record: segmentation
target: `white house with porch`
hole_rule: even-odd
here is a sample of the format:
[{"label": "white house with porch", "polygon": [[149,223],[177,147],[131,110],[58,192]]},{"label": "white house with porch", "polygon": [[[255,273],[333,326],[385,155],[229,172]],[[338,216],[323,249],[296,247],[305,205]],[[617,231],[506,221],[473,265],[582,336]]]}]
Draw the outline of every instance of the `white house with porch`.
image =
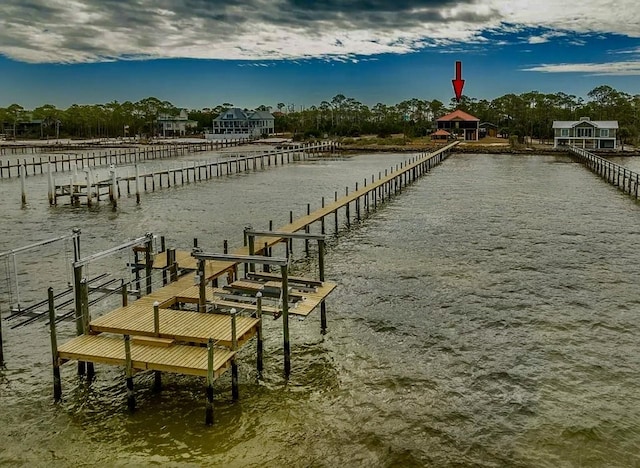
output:
[{"label": "white house with porch", "polygon": [[272,114],[266,111],[246,111],[239,108],[231,108],[222,113],[213,120],[213,133],[206,135],[208,139],[231,139],[259,137],[265,135],[273,135],[275,119]]},{"label": "white house with porch", "polygon": [[554,137],[554,148],[560,146],[566,145],[577,146],[586,149],[617,149],[616,141],[618,126],[618,121],[593,121],[588,117],[582,117],[577,121],[553,121]]},{"label": "white house with porch", "polygon": [[174,116],[167,114],[159,114],[157,120],[159,132],[163,137],[170,136],[184,136],[190,129],[197,127],[197,121],[189,120],[187,109],[181,109],[179,114]]}]

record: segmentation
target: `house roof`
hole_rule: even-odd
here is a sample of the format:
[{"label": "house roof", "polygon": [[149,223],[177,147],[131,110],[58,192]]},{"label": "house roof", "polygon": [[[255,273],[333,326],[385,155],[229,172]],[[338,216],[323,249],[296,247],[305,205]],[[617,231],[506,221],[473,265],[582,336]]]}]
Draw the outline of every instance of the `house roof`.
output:
[{"label": "house roof", "polygon": [[255,111],[248,117],[251,119],[257,120],[274,119],[274,117],[270,112],[266,111]]},{"label": "house roof", "polygon": [[604,121],[582,120],[577,121],[554,121],[552,128],[560,128],[558,129],[567,128],[571,128],[575,127],[580,124],[587,123],[597,128],[601,128],[618,129],[618,121]]},{"label": "house roof", "polygon": [[[238,108],[231,108],[223,112],[214,119],[215,121],[228,120],[247,120],[247,115],[242,109]],[[232,114],[232,117],[226,117],[231,114]]]},{"label": "house roof", "polygon": [[478,125],[481,127],[492,127],[497,128],[497,125],[489,122],[483,122]]},{"label": "house roof", "polygon": [[451,134],[451,133],[443,129],[438,129],[438,130],[432,133],[431,132],[431,136],[450,136]]},{"label": "house roof", "polygon": [[436,121],[451,121],[455,120],[470,121],[478,121],[481,120],[459,109],[457,109],[451,113],[441,117]]}]

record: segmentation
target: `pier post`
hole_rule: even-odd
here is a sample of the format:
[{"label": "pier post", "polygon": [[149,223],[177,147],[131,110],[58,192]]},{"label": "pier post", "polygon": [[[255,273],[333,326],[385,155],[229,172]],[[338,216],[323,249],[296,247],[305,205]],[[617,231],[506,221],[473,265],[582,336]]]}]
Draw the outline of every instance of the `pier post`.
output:
[{"label": "pier post", "polygon": [[55,189],[53,181],[53,175],[51,169],[51,164],[49,161],[47,165],[48,167],[48,172],[47,176],[48,182],[48,196],[49,204],[52,205],[54,204],[54,191]]},{"label": "pier post", "polygon": [[[325,235],[325,217],[324,214],[321,218],[321,234]],[[321,206],[321,208],[325,208],[325,197],[322,197]]]},{"label": "pier post", "polygon": [[[305,256],[308,257],[309,257],[309,240],[307,239],[305,239]],[[305,233],[309,233],[310,231],[310,229],[309,224],[306,224],[305,227]],[[310,215],[310,205],[311,204],[307,203],[307,216]]]},{"label": "pier post", "polygon": [[26,192],[25,183],[27,167],[25,163],[24,165],[20,166],[20,170],[21,192],[21,198],[22,206],[26,206]]},{"label": "pier post", "polygon": [[262,292],[257,292],[256,296],[257,304],[256,313],[256,317],[258,321],[256,336],[257,340],[257,358],[256,367],[257,365],[258,378],[262,378],[263,364],[263,335],[262,312]]},{"label": "pier post", "polygon": [[146,233],[145,250],[145,263],[146,285],[146,294],[151,294],[152,290],[152,266],[153,262],[152,253],[152,245],[153,237],[151,233]]},{"label": "pier post", "polygon": [[[60,363],[57,347],[56,322],[56,316],[54,300],[53,288],[49,286],[48,291],[49,321],[50,327],[50,336],[52,355],[53,373],[54,395],[54,401],[58,403],[61,399],[61,388]],[[0,354],[0,365],[2,365],[1,356],[1,351]]]},{"label": "pier post", "polygon": [[178,275],[178,266],[175,259],[176,255],[175,248],[169,248],[167,251],[167,264],[169,268],[169,276],[170,282],[176,282]]},{"label": "pier post", "polygon": [[85,171],[86,188],[87,192],[86,194],[87,200],[87,206],[90,207],[92,206],[92,191],[91,176],[91,172],[89,168]]},{"label": "pier post", "polygon": [[[83,323],[82,290],[81,284],[82,278],[82,265],[74,266],[74,282],[75,304],[76,336],[79,336],[83,334],[84,328]],[[79,237],[75,236],[73,239],[74,245],[74,263],[80,259],[80,250]],[[86,368],[84,361],[78,361],[78,369],[77,371],[78,375],[84,375]]]},{"label": "pier post", "polygon": [[126,334],[124,335],[125,355],[125,368],[126,378],[127,400],[128,409],[132,412],[135,411],[136,403],[133,382],[133,372],[131,350],[130,339],[130,335]]},{"label": "pier post", "polygon": [[[160,325],[159,306],[159,302],[155,301],[153,305],[154,315],[154,333],[156,337],[160,337]],[[154,371],[154,381],[153,392],[160,392],[162,388],[162,375],[160,371]]]},{"label": "pier post", "polygon": [[284,265],[281,266],[282,284],[282,312],[283,326],[284,348],[284,375],[286,379],[288,379],[291,371],[290,352],[289,322],[288,301],[288,267]]},{"label": "pier post", "polygon": [[[80,283],[81,287],[81,296],[82,318],[83,334],[88,335],[89,333],[90,315],[89,310],[88,283],[86,278],[82,278]],[[86,364],[87,381],[91,382],[95,374],[94,369],[94,363],[89,360]]]},{"label": "pier post", "polygon": [[[238,367],[237,362],[235,354],[232,360],[231,364],[232,376],[232,398],[234,401],[239,399]],[[232,308],[230,312],[231,318],[232,351],[237,352],[238,347],[237,338],[237,318],[236,320],[237,313],[236,309]]]},{"label": "pier post", "polygon": [[208,353],[207,380],[207,384],[206,395],[207,397],[205,422],[208,426],[213,424],[214,420],[214,390],[213,386],[214,376],[214,342],[213,338],[209,338],[207,348]]},{"label": "pier post", "polygon": [[[334,211],[334,235],[338,235],[339,226],[338,217],[338,209],[337,207]],[[338,197],[337,192],[336,190],[334,193],[334,201],[338,202],[337,201]]]},{"label": "pier post", "polygon": [[140,204],[140,180],[139,167],[136,163],[135,166],[135,188],[136,200],[136,204]]},{"label": "pier post", "polygon": [[[346,220],[347,228],[350,228],[350,203],[347,201],[345,206],[346,210]],[[345,192],[345,196],[347,196],[349,195],[349,191],[347,186]]]},{"label": "pier post", "polygon": [[[324,283],[324,261],[325,239],[318,239],[318,258],[319,276],[319,280]],[[320,305],[321,311],[321,333],[326,335],[327,328],[326,307],[325,300],[322,301]]]},{"label": "pier post", "polygon": [[121,279],[121,288],[122,302],[122,306],[125,307],[128,305],[128,288],[127,284],[124,279]]},{"label": "pier post", "polygon": [[198,312],[202,313],[206,312],[206,293],[205,270],[205,260],[199,258],[198,262],[199,296],[198,308]]}]

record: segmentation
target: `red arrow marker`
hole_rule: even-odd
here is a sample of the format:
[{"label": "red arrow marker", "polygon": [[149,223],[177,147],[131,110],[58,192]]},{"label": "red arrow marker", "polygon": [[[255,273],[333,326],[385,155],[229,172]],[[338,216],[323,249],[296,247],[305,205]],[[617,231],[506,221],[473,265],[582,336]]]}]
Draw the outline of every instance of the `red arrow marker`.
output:
[{"label": "red arrow marker", "polygon": [[461,79],[462,73],[462,65],[461,61],[456,61],[456,72],[455,79],[452,81],[456,99],[459,103],[461,98],[463,89],[466,80]]}]

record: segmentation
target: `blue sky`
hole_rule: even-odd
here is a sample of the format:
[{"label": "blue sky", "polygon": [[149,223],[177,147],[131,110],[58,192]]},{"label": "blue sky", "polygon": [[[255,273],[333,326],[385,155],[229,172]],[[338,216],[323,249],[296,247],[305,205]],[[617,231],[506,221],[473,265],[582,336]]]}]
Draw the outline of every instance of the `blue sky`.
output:
[{"label": "blue sky", "polygon": [[371,106],[378,102],[393,104],[409,98],[438,99],[448,104],[453,94],[451,83],[456,59],[462,61],[466,96],[489,100],[505,94],[531,91],[562,92],[585,97],[592,88],[604,84],[632,94],[640,94],[640,8],[632,0],[586,0],[570,6],[556,0],[521,1],[427,0],[244,0],[232,4],[216,0],[160,1],[80,0],[72,4],[63,0],[5,0],[0,6],[0,107],[16,102],[29,109],[46,103],[63,106],[143,99],[151,95],[186,108],[212,107],[225,101],[244,108],[283,102],[298,107],[316,105],[340,92]]}]

